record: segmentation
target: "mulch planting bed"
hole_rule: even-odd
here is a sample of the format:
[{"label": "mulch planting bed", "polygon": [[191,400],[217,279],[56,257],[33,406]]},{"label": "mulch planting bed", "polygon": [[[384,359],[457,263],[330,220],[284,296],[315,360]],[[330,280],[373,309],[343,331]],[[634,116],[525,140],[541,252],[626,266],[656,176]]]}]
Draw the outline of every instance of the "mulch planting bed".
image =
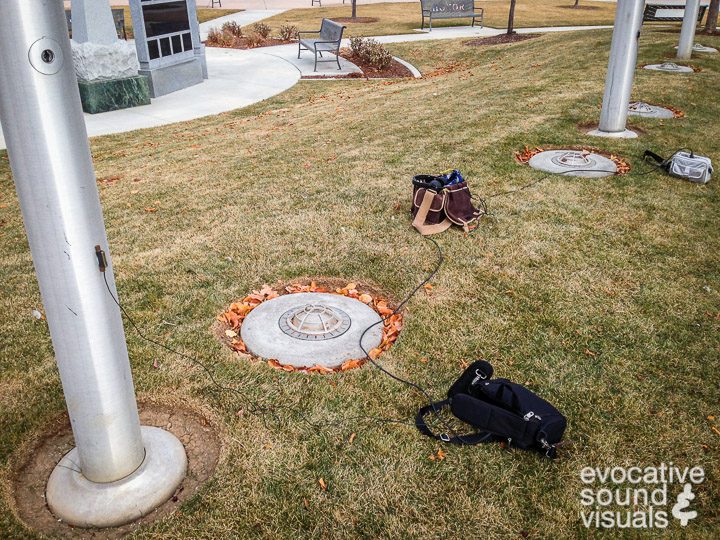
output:
[{"label": "mulch planting bed", "polygon": [[390,78],[411,78],[414,76],[407,67],[393,59],[389,67],[383,70],[379,70],[366,63],[349,49],[340,49],[340,56],[356,65],[361,69],[363,73],[354,73],[338,75],[331,74],[332,72],[323,74],[303,76],[302,79],[332,79],[345,78],[349,79],[364,78],[370,79],[375,78],[383,79]]},{"label": "mulch planting bed", "polygon": [[206,46],[211,47],[242,49],[247,49],[289,44],[293,43],[297,43],[297,40],[282,40],[284,39],[270,37],[265,39],[261,38],[259,41],[253,40],[247,37],[235,38],[233,45],[226,45],[211,44],[206,42]]},{"label": "mulch planting bed", "polygon": [[339,23],[357,23],[361,24],[368,23],[374,23],[379,21],[379,18],[371,17],[358,17],[354,18],[350,17],[341,17],[337,18],[330,19],[333,21]]},{"label": "mulch planting bed", "polygon": [[540,34],[500,34],[500,35],[473,40],[463,43],[468,46],[486,46],[519,42],[535,38],[540,36]]}]

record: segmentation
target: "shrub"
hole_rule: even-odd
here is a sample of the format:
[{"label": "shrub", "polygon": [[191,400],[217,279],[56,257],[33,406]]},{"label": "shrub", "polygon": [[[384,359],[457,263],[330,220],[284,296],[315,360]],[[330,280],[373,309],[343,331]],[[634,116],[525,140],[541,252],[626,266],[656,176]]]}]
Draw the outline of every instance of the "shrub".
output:
[{"label": "shrub", "polygon": [[222,32],[239,38],[243,37],[242,27],[235,21],[229,21],[224,23],[221,27]]},{"label": "shrub", "polygon": [[219,47],[233,47],[237,38],[233,35],[229,33],[213,28],[208,32],[208,36],[206,42],[207,45]]},{"label": "shrub", "polygon": [[364,45],[366,40],[362,37],[350,37],[350,47],[353,53],[360,57],[364,56],[363,55]]},{"label": "shrub", "polygon": [[353,37],[350,41],[350,48],[359,58],[377,70],[382,70],[390,66],[392,60],[392,56],[384,46],[376,40],[367,38]]},{"label": "shrub", "polygon": [[280,36],[282,40],[288,41],[296,39],[298,36],[298,28],[293,25],[282,25],[279,30]]},{"label": "shrub", "polygon": [[271,29],[266,23],[258,22],[253,25],[253,30],[260,36],[266,40],[270,35]]},{"label": "shrub", "polygon": [[250,48],[255,48],[263,45],[265,38],[257,33],[253,32],[246,37],[248,46]]}]

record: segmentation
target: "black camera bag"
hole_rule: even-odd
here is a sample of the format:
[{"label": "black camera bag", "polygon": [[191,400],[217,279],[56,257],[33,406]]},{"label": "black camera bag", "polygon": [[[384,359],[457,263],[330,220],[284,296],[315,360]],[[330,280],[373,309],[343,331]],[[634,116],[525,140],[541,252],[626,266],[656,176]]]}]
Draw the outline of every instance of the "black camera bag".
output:
[{"label": "black camera bag", "polygon": [[[447,399],[421,408],[416,418],[416,425],[421,433],[445,442],[456,444],[474,444],[504,440],[510,445],[525,449],[533,449],[543,452],[547,457],[554,458],[556,454],[556,446],[561,440],[566,427],[566,418],[552,405],[523,386],[502,378],[492,379],[493,369],[487,361],[476,361],[467,368],[449,390]],[[477,428],[477,432],[466,435],[433,434],[423,419],[431,411],[437,412],[448,405],[453,414],[459,419]]]}]

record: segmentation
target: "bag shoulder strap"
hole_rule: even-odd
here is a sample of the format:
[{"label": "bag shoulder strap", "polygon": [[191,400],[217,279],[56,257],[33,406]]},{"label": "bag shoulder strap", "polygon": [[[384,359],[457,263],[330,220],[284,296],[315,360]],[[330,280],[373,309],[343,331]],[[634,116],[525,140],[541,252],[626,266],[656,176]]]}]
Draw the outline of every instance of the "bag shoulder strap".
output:
[{"label": "bag shoulder strap", "polygon": [[434,197],[435,193],[431,191],[425,190],[422,201],[412,224],[423,236],[430,235],[442,232],[446,230],[451,226],[451,222],[447,218],[437,224],[433,224],[429,225],[425,224],[427,215],[430,210]]},{"label": "bag shoulder strap", "polygon": [[656,165],[664,169],[668,167],[668,161],[657,154],[649,150],[644,151],[643,159],[646,161],[650,160],[654,161]]},{"label": "bag shoulder strap", "polygon": [[436,413],[450,404],[450,399],[432,403],[420,409],[416,417],[415,424],[417,428],[422,434],[447,443],[462,445],[474,445],[483,442],[489,442],[493,436],[491,433],[483,432],[478,432],[460,436],[461,435],[450,436],[446,433],[438,435],[432,432],[427,425],[424,418],[431,411]]}]

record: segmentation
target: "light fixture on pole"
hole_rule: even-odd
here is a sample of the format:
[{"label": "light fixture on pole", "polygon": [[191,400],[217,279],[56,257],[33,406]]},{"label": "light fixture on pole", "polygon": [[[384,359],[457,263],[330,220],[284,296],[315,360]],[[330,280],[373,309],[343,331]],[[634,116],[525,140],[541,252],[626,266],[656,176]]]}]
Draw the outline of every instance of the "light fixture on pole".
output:
[{"label": "light fixture on pole", "polygon": [[[9,158],[53,344],[76,447],[63,458],[50,476],[46,492],[48,505],[57,517],[72,525],[84,527],[109,527],[134,521],[170,498],[185,476],[187,461],[183,446],[175,436],[159,428],[140,426],[121,315],[106,286],[116,295],[109,252],[62,3],[43,0],[1,0],[0,9],[0,118],[7,145]],[[95,246],[108,260],[103,273]]]}]

